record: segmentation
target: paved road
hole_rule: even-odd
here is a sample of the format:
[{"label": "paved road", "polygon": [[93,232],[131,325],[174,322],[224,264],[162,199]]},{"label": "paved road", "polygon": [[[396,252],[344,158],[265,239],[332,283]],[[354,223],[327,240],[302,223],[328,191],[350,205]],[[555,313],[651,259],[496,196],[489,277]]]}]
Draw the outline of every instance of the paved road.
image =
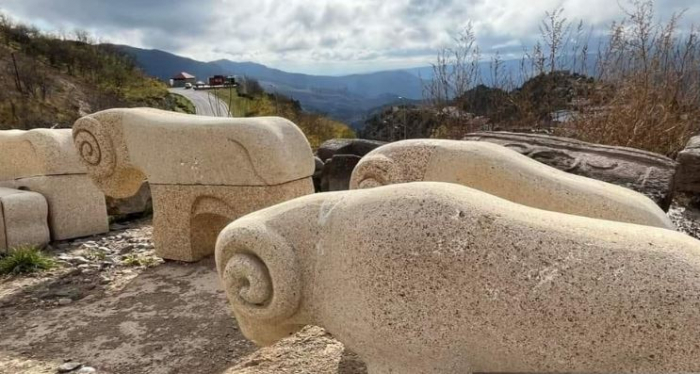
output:
[{"label": "paved road", "polygon": [[199,90],[179,88],[171,88],[168,90],[172,93],[180,94],[190,100],[194,105],[196,109],[196,114],[206,116],[227,117],[229,116],[228,107],[226,103],[207,90]]}]

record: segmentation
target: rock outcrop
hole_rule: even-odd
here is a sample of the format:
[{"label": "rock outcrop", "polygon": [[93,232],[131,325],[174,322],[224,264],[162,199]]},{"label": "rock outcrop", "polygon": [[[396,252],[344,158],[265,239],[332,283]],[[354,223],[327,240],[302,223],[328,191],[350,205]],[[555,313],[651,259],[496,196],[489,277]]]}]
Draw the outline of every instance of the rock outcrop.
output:
[{"label": "rock outcrop", "polygon": [[226,224],[243,215],[293,198],[314,192],[311,177],[314,171],[314,158],[308,142],[298,127],[286,119],[275,117],[251,118],[220,118],[188,115],[151,109],[109,109],[80,119],[73,126],[74,141],[84,164],[95,183],[109,196],[120,198],[134,195],[145,180],[149,181],[154,211],[154,240],[157,254],[163,258],[184,261],[196,261],[213,253],[216,236]]},{"label": "rock outcrop", "polygon": [[381,185],[421,181],[429,181],[454,183],[477,189],[519,204],[546,210],[588,217],[674,229],[673,225],[664,212],[646,196],[629,189],[592,179],[567,173],[533,160],[506,147],[485,142],[426,139],[395,142],[376,149],[364,157],[354,170],[351,183],[351,189],[375,187]]},{"label": "rock outcrop", "polygon": [[228,225],[217,240],[216,266],[242,332],[258,344],[269,345],[308,325],[321,326],[366,362],[369,373],[573,372],[607,373],[652,372],[700,372],[700,243],[684,234],[654,227],[607,221],[534,209],[456,184],[418,182],[367,189],[306,196],[247,215]]},{"label": "rock outcrop", "polygon": [[662,155],[631,148],[610,146],[588,143],[572,139],[538,134],[533,134],[502,132],[479,132],[466,135],[465,140],[484,141],[506,146],[545,164],[570,173],[587,177],[630,188],[647,196],[659,205],[664,211],[668,211],[673,197],[676,162]]}]

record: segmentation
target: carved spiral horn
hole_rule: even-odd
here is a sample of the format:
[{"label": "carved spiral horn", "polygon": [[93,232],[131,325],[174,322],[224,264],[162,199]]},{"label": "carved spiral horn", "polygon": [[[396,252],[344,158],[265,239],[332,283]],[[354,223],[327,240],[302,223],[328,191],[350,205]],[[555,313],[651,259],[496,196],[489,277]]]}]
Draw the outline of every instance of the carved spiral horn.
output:
[{"label": "carved spiral horn", "polygon": [[365,156],[355,168],[353,171],[350,184],[350,189],[363,189],[375,187],[396,183],[404,179],[403,175],[403,171],[399,165],[388,157],[379,154]]},{"label": "carved spiral horn", "polygon": [[216,248],[217,269],[235,314],[251,319],[265,321],[280,321],[294,314],[299,307],[301,296],[301,280],[297,258],[291,245],[283,238],[264,225],[251,222],[236,221],[223,230],[217,241]]},{"label": "carved spiral horn", "polygon": [[98,178],[105,178],[114,174],[116,167],[116,151],[109,135],[106,130],[98,120],[90,117],[84,117],[75,122],[73,129],[73,137],[76,148],[81,159],[91,174]]},{"label": "carved spiral horn", "polygon": [[79,119],[73,126],[73,141],[82,162],[86,167],[90,176],[106,195],[118,198],[124,198],[132,196],[137,192],[146,178],[145,174],[135,165],[131,164],[121,125],[123,113],[118,110],[109,110]]}]

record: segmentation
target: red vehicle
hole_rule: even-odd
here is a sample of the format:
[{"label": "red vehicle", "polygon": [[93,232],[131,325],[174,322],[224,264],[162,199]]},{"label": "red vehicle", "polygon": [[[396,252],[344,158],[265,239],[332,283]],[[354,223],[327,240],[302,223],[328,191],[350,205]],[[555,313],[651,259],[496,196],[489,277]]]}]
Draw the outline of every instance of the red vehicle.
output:
[{"label": "red vehicle", "polygon": [[212,86],[223,86],[226,82],[226,77],[222,75],[216,75],[214,76],[209,78],[209,85]]}]

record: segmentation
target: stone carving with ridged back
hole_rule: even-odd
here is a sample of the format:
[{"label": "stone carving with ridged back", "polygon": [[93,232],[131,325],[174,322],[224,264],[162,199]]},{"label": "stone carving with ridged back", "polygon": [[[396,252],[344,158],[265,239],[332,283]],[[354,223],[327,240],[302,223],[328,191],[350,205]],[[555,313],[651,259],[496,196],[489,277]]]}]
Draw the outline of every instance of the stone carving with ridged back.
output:
[{"label": "stone carving with ridged back", "polygon": [[48,205],[48,222],[52,240],[63,240],[103,233],[108,231],[108,220],[104,194],[92,183],[79,159],[78,155],[74,148],[70,129],[35,129],[27,131],[16,130],[0,131],[0,187],[33,191],[44,196]]},{"label": "stone carving with ridged back", "polygon": [[583,216],[674,229],[673,225],[665,213],[649,198],[635,191],[608,183],[568,173],[543,164],[503,146],[485,142],[426,139],[418,139],[397,142],[379,147],[363,157],[353,171],[350,185],[351,189],[369,188],[381,185],[421,181],[449,182],[471,187],[508,200],[535,208]]},{"label": "stone carving with ridged back", "polygon": [[269,345],[309,324],[323,327],[367,363],[369,374],[401,373],[405,374],[495,372],[526,373],[656,373],[700,372],[700,241],[667,229],[583,217],[531,208],[474,189],[450,183],[416,182],[358,190],[309,195],[246,215],[227,226],[219,236],[216,248],[216,267],[242,332],[259,345]]},{"label": "stone carving with ridged back", "polygon": [[154,221],[154,240],[157,253],[164,258],[185,261],[196,261],[213,253],[215,238],[226,224],[243,215],[271,205],[314,192],[311,177],[314,171],[314,158],[308,142],[298,127],[288,120],[277,117],[251,118],[219,118],[188,115],[152,109],[139,108],[108,110],[78,119],[73,128],[74,142],[84,164],[94,181],[109,197],[126,197],[135,194],[145,179],[149,182],[153,201]]}]

